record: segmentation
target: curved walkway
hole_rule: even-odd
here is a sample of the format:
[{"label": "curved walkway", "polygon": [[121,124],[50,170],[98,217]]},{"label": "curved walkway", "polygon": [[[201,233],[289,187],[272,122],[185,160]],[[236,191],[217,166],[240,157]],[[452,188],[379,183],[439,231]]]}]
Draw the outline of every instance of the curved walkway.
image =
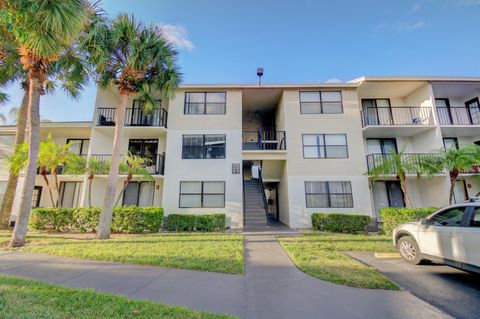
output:
[{"label": "curved walkway", "polygon": [[21,276],[75,288],[92,288],[98,291],[110,292],[138,299],[147,299],[166,304],[176,304],[207,311],[229,313],[243,318],[256,319],[273,318],[277,319],[286,318],[413,318],[449,318],[446,314],[405,291],[391,291],[350,288],[315,279],[298,270],[276,240],[275,235],[288,235],[292,232],[244,232],[246,275],[232,275],[155,267],[82,260],[20,252],[0,251],[0,274]]}]

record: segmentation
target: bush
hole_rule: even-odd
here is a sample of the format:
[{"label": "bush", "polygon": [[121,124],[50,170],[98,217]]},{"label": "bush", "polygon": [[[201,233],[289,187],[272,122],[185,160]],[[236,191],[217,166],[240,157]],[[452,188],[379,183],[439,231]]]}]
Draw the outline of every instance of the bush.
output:
[{"label": "bush", "polygon": [[332,232],[347,233],[364,232],[366,227],[371,221],[371,217],[367,215],[336,214],[313,213],[311,219],[312,217],[312,225],[315,230],[325,231]]},{"label": "bush", "polygon": [[[101,210],[100,208],[36,208],[32,210],[29,222],[29,227],[35,230],[60,231],[58,232],[73,231],[83,232],[90,231],[96,231],[99,222]],[[163,220],[163,208],[156,207],[121,206],[123,207],[115,207],[113,211],[112,225],[111,230],[115,233],[142,233],[146,231],[151,232],[158,232],[162,226]]]},{"label": "bush", "polygon": [[419,221],[419,220],[428,216],[437,210],[436,208],[383,208],[379,210],[383,225],[383,232],[386,234],[391,235],[394,228],[401,224],[414,221]]},{"label": "bush", "polygon": [[73,210],[64,208],[36,208],[32,209],[29,220],[29,227],[36,230],[44,230],[61,232],[62,231],[68,231],[71,226],[71,222],[73,219]]},{"label": "bush", "polygon": [[225,214],[196,215],[184,214],[172,214],[167,217],[167,229],[170,231],[197,231],[204,232],[221,231],[225,230],[226,224],[226,219]]},{"label": "bush", "polygon": [[113,212],[112,227],[112,232],[121,233],[141,233],[146,231],[154,233],[159,231],[163,222],[163,208],[157,207],[122,206],[123,207],[115,207]]}]

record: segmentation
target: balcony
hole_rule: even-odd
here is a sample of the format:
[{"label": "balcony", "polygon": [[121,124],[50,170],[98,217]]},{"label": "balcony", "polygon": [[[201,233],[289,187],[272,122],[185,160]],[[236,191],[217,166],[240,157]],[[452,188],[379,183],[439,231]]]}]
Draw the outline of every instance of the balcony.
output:
[{"label": "balcony", "polygon": [[373,126],[394,126],[401,125],[399,126],[412,125],[416,126],[427,125],[434,125],[434,122],[432,114],[432,109],[429,107],[397,107],[380,107],[363,109],[361,112],[362,122],[362,127]]},{"label": "balcony", "polygon": [[[149,114],[145,113],[142,109],[138,108],[127,108],[126,111],[124,125],[126,126],[149,127],[166,127],[167,123],[167,111],[162,108],[158,108],[154,109]],[[97,126],[115,126],[116,108],[98,108],[98,119]]]},{"label": "balcony", "polygon": [[[164,153],[160,154],[157,154],[154,156],[150,165],[146,165],[147,172],[152,175],[164,175],[165,155]],[[82,155],[82,157],[93,158],[106,166],[108,165],[110,160],[112,156],[108,154],[93,154],[89,157],[85,156],[87,155]],[[57,169],[57,174],[63,174],[64,170],[64,166],[58,166]],[[107,175],[108,169],[103,172],[96,173],[102,175]],[[37,170],[37,174],[39,174],[40,170]],[[50,175],[50,172],[46,173]]]},{"label": "balcony", "polygon": [[273,151],[286,150],[286,135],[285,131],[279,131],[260,130],[256,131],[242,131],[242,150],[253,151]]},{"label": "balcony", "polygon": [[[367,164],[367,168],[369,173],[374,169],[380,166],[384,166],[386,173],[381,175],[396,175],[397,173],[395,168],[391,160],[393,155],[387,154],[371,154],[366,156]],[[425,159],[429,159],[433,160],[439,157],[441,153],[403,153],[402,161],[406,162],[414,167],[421,164]],[[475,175],[480,174],[480,165],[475,165],[468,169],[464,170],[459,174],[468,175]],[[410,171],[406,174],[417,174],[417,171]],[[438,174],[443,174],[447,172],[445,172]]]},{"label": "balcony", "polygon": [[480,109],[476,108],[458,107],[437,107],[437,112],[439,120],[439,125],[461,125],[459,126],[468,125],[480,125]]}]

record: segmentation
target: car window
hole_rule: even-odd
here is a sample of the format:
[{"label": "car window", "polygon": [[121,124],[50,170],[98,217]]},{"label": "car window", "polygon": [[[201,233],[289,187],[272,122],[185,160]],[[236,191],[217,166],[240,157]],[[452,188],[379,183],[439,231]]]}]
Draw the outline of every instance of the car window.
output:
[{"label": "car window", "polygon": [[429,219],[429,223],[430,225],[450,227],[459,227],[464,213],[467,207],[457,207],[446,210],[440,212]]},{"label": "car window", "polygon": [[474,210],[472,217],[470,221],[470,227],[480,227],[480,207],[475,207]]}]

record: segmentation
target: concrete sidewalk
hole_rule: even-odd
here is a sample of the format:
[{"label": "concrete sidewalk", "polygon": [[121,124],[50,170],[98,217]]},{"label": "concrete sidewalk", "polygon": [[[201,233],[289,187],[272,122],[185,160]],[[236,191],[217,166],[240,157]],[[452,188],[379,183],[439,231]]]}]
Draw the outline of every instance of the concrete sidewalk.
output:
[{"label": "concrete sidewalk", "polygon": [[317,280],[298,270],[276,240],[275,235],[292,234],[292,232],[245,232],[245,253],[246,275],[231,275],[183,270],[72,259],[21,252],[0,252],[0,274],[23,276],[75,288],[92,288],[98,291],[106,291],[139,299],[147,299],[166,304],[181,305],[200,310],[229,313],[243,318],[261,319],[268,318],[387,318],[449,318],[446,314],[405,291],[400,292],[351,288]]}]

